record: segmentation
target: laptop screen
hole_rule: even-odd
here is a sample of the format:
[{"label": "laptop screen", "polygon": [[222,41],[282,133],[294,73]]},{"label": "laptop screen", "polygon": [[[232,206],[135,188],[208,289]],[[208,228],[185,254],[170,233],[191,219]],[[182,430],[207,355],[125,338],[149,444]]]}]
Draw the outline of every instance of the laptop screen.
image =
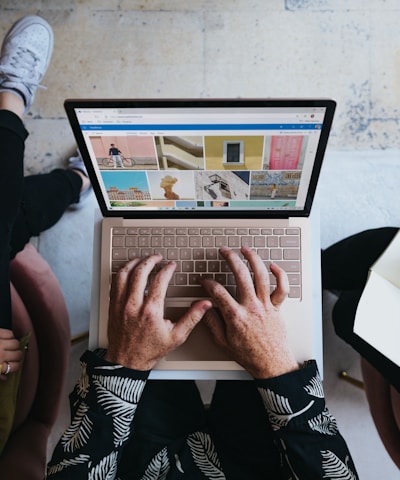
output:
[{"label": "laptop screen", "polygon": [[115,216],[139,216],[164,212],[175,213],[199,212],[208,215],[246,215],[250,212],[282,215],[307,214],[310,209],[333,117],[335,102],[328,100],[239,100],[66,100],[65,107],[101,207],[103,214]]}]

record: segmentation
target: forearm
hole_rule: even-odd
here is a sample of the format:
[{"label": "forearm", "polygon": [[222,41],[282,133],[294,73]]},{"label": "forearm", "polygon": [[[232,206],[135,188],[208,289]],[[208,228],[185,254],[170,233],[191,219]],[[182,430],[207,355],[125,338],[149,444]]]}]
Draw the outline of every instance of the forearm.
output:
[{"label": "forearm", "polygon": [[331,415],[326,407],[322,384],[314,361],[310,365],[291,373],[267,380],[255,380],[262,398],[270,423],[276,439],[275,443],[283,458],[285,471],[294,478],[321,479],[340,474],[340,478],[358,479],[358,477],[347,446],[338,429],[335,418]]},{"label": "forearm", "polygon": [[68,479],[73,478],[77,480],[90,478],[95,472],[100,473],[101,478],[106,478],[110,472],[116,472],[119,459],[125,444],[131,433],[131,427],[137,405],[140,399],[149,372],[139,372],[106,362],[92,352],[87,352],[81,357],[82,372],[80,380],[70,397],[71,403],[71,424],[64,433],[58,443],[48,466],[48,478],[55,479]]}]

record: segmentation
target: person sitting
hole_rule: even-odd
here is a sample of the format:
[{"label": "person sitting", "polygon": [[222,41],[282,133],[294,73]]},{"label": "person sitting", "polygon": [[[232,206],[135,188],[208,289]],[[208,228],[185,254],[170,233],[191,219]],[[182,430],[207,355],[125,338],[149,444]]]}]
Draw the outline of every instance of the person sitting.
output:
[{"label": "person sitting", "polygon": [[[80,379],[71,395],[71,423],[59,440],[48,465],[47,478],[54,480],[66,479],[113,478],[137,480],[158,479],[289,479],[358,478],[351,456],[335,420],[326,407],[321,379],[314,360],[299,367],[290,349],[281,309],[289,290],[287,274],[273,262],[269,267],[276,280],[276,289],[270,294],[269,272],[260,257],[247,246],[241,249],[249,269],[233,250],[223,246],[220,251],[234,275],[238,289],[238,297],[234,299],[222,285],[211,279],[203,279],[202,283],[211,298],[196,301],[176,323],[164,318],[164,304],[166,292],[176,266],[175,262],[169,262],[153,276],[153,270],[163,260],[160,255],[133,259],[116,274],[111,286],[108,331],[108,350],[85,351],[81,359],[82,371]],[[205,409],[195,382],[186,380],[148,380],[149,373],[160,359],[183,343],[199,321],[205,322],[218,346],[248,371],[255,380],[231,381],[217,381],[210,408]]]},{"label": "person sitting", "polygon": [[58,222],[68,207],[75,205],[87,198],[91,188],[85,167],[79,153],[69,159],[67,169],[57,168],[46,174],[23,176],[25,142],[28,136],[23,121],[23,117],[33,103],[36,90],[48,67],[53,49],[53,34],[50,25],[39,16],[28,16],[20,19],[12,26],[3,40],[0,59],[0,138],[2,163],[0,179],[0,380],[6,380],[10,374],[19,370],[24,355],[19,346],[19,340],[15,338],[12,328],[12,315],[11,310],[9,264],[18,252],[22,250],[31,237],[38,235]]}]

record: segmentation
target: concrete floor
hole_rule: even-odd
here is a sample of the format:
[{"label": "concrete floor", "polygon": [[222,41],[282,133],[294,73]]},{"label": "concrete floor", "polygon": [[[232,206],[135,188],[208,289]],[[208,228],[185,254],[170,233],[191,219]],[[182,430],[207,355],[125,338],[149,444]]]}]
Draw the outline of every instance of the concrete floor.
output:
[{"label": "concrete floor", "polygon": [[[398,134],[394,111],[385,110],[385,96],[374,102],[369,101],[378,94],[365,79],[372,55],[382,63],[394,48],[391,36],[397,24],[397,3],[378,1],[382,11],[373,18],[388,19],[381,46],[367,44],[381,32],[375,24],[371,26],[371,10],[363,10],[364,2],[354,2],[359,6],[349,13],[344,1],[326,2],[331,10],[329,14],[318,11],[319,2],[224,0],[217,2],[194,0],[190,3],[181,1],[92,0],[82,1],[0,0],[0,35],[4,34],[14,20],[25,14],[42,14],[55,28],[55,49],[52,63],[43,83],[48,86],[48,91],[38,90],[36,101],[25,121],[31,135],[27,141],[26,158],[26,174],[44,172],[61,165],[76,147],[63,110],[63,100],[68,97],[122,97],[313,96],[331,96],[339,100],[339,108],[330,146],[322,172],[315,205],[321,212],[321,243],[324,247],[354,232],[377,226],[398,224],[400,204],[392,201],[398,190],[399,151],[387,151],[388,145],[395,147]],[[346,368],[355,376],[360,376],[358,356],[334,335],[329,314],[335,297],[325,291],[323,312],[325,389],[328,405],[337,418],[339,426],[348,443],[362,480],[398,479],[398,471],[387,455],[375,431],[363,391],[338,380],[337,372]],[[59,280],[65,296],[71,320],[71,332],[75,335],[87,330],[89,322],[93,230],[92,223],[96,202],[92,196],[80,211],[67,212],[58,224],[35,241],[40,252],[48,260]],[[267,50],[277,43],[275,25],[284,25],[297,36],[288,38],[288,45],[297,45],[287,58],[281,55],[283,44],[279,42],[280,50]],[[86,347],[84,342],[73,347],[67,391],[71,389],[79,370],[78,357]],[[67,395],[49,450],[68,421]],[[357,69],[351,61],[338,62],[344,50],[352,58],[358,58]],[[327,47],[324,55],[308,48],[310,43]],[[302,70],[306,57],[314,69],[305,77]],[[368,104],[381,109],[379,114],[363,107]],[[302,37],[298,30],[306,24],[307,33]],[[390,87],[391,69],[381,69],[388,73],[387,83]],[[364,45],[368,45],[368,55],[363,56]],[[364,119],[363,115],[371,115],[373,119]],[[337,44],[340,50],[331,54]]]}]

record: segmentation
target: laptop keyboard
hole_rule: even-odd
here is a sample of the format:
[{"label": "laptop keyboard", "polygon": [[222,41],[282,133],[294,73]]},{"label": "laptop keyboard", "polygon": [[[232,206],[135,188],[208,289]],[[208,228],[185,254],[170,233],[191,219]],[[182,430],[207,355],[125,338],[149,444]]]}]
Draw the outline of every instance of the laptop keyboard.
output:
[{"label": "laptop keyboard", "polygon": [[[226,287],[232,295],[236,294],[235,280],[226,261],[222,258],[218,251],[221,246],[228,246],[237,252],[239,256],[243,259],[240,248],[246,244],[257,252],[267,265],[273,262],[282,267],[287,273],[289,279],[290,289],[289,297],[296,298],[301,298],[301,240],[300,229],[295,227],[287,228],[245,228],[233,227],[213,228],[170,227],[122,228],[112,228],[112,273],[114,274],[129,260],[154,254],[161,254],[164,259],[159,268],[165,263],[172,260],[176,262],[177,267],[168,289],[167,296],[195,297],[202,297],[207,296],[204,291],[199,285],[199,277],[206,277],[214,279]],[[275,288],[276,282],[275,277],[270,274],[271,291]]]}]

